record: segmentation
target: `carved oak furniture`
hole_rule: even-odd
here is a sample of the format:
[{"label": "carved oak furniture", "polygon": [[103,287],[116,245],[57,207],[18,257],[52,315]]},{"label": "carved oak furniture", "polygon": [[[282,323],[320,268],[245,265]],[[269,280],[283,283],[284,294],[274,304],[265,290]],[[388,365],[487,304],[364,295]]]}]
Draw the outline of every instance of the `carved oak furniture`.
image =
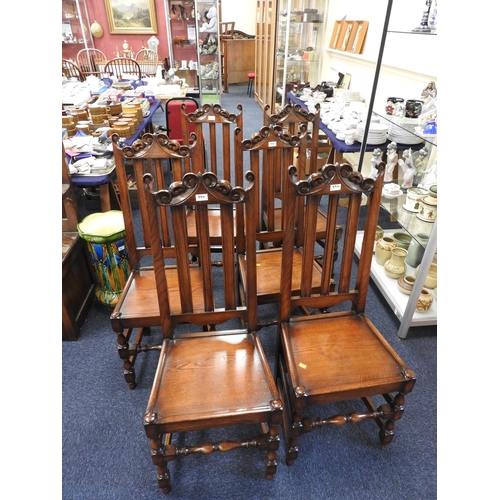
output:
[{"label": "carved oak furniture", "polygon": [[[186,173],[181,181],[174,182],[168,188],[158,189],[153,175],[145,174],[144,180],[147,203],[147,223],[151,238],[157,295],[163,339],[157,370],[144,418],[145,435],[151,440],[151,456],[156,467],[159,487],[165,494],[172,490],[168,462],[195,453],[205,455],[245,448],[258,448],[266,451],[265,477],[272,480],[276,472],[280,425],[283,409],[275,383],[257,332],[256,259],[255,233],[244,229],[244,217],[253,226],[257,216],[254,177],[250,171],[246,176],[248,187],[234,187],[211,172]],[[219,207],[222,228],[221,241],[222,268],[213,266],[210,235],[208,229],[208,205]],[[238,255],[243,255],[248,280],[247,295],[242,306],[238,300]],[[196,217],[196,242],[191,242],[187,235],[188,210]],[[237,428],[237,438],[220,438],[221,428]],[[234,208],[237,204],[245,208],[237,219],[237,233],[233,234]],[[245,433],[249,424],[257,424],[258,432],[248,437]],[[166,233],[173,237],[173,245],[166,246],[161,243],[167,240]],[[191,253],[198,255],[195,263],[190,260]]]},{"label": "carved oak furniture", "polygon": [[139,208],[139,216],[135,218],[128,183],[128,176],[131,175],[139,183],[146,172],[155,174],[157,185],[162,189],[168,185],[164,172],[169,170],[167,164],[180,176],[191,168],[191,151],[189,147],[169,138],[164,134],[152,134],[146,133],[131,146],[120,146],[118,134],[113,134],[112,139],[115,165],[125,229],[125,240],[129,258],[130,274],[110,318],[112,327],[117,336],[119,358],[123,361],[125,379],[131,389],[136,388],[136,381],[134,365],[138,354],[156,346],[142,345],[143,337],[149,335],[150,328],[161,324],[153,270],[151,262],[151,238],[146,221],[146,213],[144,189],[137,189],[137,201]]},{"label": "carved oak furniture", "polygon": [[[319,172],[313,173],[305,179],[295,180],[296,168],[290,166],[284,194],[284,237],[282,253],[281,294],[276,354],[276,379],[285,403],[286,464],[292,465],[299,454],[299,439],[304,434],[323,427],[373,420],[379,426],[379,438],[383,447],[393,440],[395,423],[403,414],[406,394],[411,392],[416,381],[416,377],[364,312],[368,293],[372,257],[382,189],[385,163],[378,164],[378,179],[365,178],[346,164],[325,164]],[[325,262],[319,292],[313,287],[311,270],[314,263],[314,249],[317,240],[316,229],[317,208],[321,198],[326,203],[328,224],[325,241],[325,255],[333,255],[335,225],[341,211],[345,211],[346,220],[339,268],[336,272],[336,291],[330,291],[331,263]],[[294,253],[298,247],[302,250],[302,280],[298,294],[292,284],[290,269]],[[354,409],[347,413],[343,410],[328,416],[311,417],[309,408],[315,406],[320,413],[324,404],[345,402]],[[294,209],[295,204],[305,204],[305,227],[302,233],[294,232]],[[364,230],[364,234],[359,263],[355,265],[354,248],[357,230]],[[367,207],[361,207],[362,195],[368,198]],[[359,410],[356,403],[359,397],[364,404],[363,410]],[[347,200],[347,206],[339,206],[340,199]],[[302,315],[291,315],[301,309]],[[360,216],[366,208],[366,218]],[[331,436],[325,429],[325,439]]]}]

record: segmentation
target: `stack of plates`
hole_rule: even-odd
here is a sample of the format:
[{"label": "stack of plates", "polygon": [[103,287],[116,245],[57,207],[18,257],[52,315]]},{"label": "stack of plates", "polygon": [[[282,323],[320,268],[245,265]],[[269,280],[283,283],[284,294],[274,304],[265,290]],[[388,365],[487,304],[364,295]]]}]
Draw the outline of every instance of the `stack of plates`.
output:
[{"label": "stack of plates", "polygon": [[[379,123],[371,123],[368,133],[367,140],[367,145],[377,145],[384,144],[387,139],[388,125]],[[361,123],[357,125],[356,136],[356,140],[361,143],[363,140],[365,129],[365,123]]]},{"label": "stack of plates", "polygon": [[417,136],[403,128],[400,127],[393,124],[391,124],[389,128],[388,135],[388,139],[395,142],[399,144],[409,144],[407,145],[419,144],[422,142],[422,138]]}]

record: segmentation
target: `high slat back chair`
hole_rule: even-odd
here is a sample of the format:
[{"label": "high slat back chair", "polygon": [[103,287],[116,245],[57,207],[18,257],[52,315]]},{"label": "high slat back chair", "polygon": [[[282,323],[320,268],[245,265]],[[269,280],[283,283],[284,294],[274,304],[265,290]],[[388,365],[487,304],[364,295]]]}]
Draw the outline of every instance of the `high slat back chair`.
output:
[{"label": "high slat back chair", "polygon": [[[243,128],[243,109],[241,105],[237,104],[237,112],[233,113],[223,108],[218,104],[205,104],[194,111],[188,112],[185,105],[181,105],[182,113],[182,134],[185,138],[193,126],[196,137],[203,137],[203,147],[194,148],[192,153],[193,159],[193,171],[210,171],[219,177],[227,180],[236,185],[242,185],[243,179],[243,171],[242,167],[236,174],[235,169],[235,161],[239,153],[239,142],[235,141],[235,130]],[[208,210],[209,218],[210,236],[213,248],[216,252],[220,243],[222,229],[219,210],[215,207]],[[193,237],[196,233],[195,226],[189,223],[189,235]]]},{"label": "high slat back chair", "polygon": [[[129,175],[133,176],[138,184],[146,172],[153,173],[156,177],[157,184],[161,189],[173,180],[162,173],[166,170],[172,175],[164,165],[170,162],[173,173],[180,178],[184,172],[190,170],[190,148],[170,139],[164,134],[152,134],[146,133],[131,146],[120,147],[118,134],[113,134],[112,139],[115,167],[126,233],[125,240],[130,262],[130,274],[121,296],[111,315],[111,326],[117,336],[118,354],[123,363],[125,380],[132,390],[137,386],[134,366],[138,354],[155,347],[142,345],[143,337],[149,334],[150,328],[161,325],[153,270],[151,262],[151,238],[145,216],[146,212],[144,190],[137,189],[137,200],[139,207],[139,217],[135,216],[128,184]],[[164,241],[167,246],[171,240],[168,233],[164,233]]]},{"label": "high slat back chair", "polygon": [[115,58],[108,61],[104,67],[104,72],[120,80],[130,77],[140,79],[142,78],[142,73],[141,68],[137,61],[130,58],[123,57],[121,58]]},{"label": "high slat back chair", "polygon": [[[286,463],[291,466],[298,456],[300,438],[302,434],[327,426],[338,426],[348,423],[356,423],[371,419],[378,425],[380,443],[384,446],[392,442],[395,422],[402,417],[406,395],[412,391],[416,378],[383,335],[365,314],[376,229],[380,205],[385,165],[382,161],[378,167],[378,179],[365,178],[346,164],[325,164],[320,171],[294,182],[295,167],[289,167],[290,177],[285,185],[284,200],[284,234],[281,269],[281,292],[276,354],[277,358],[275,377],[286,402],[286,416],[284,423],[286,442]],[[332,255],[336,221],[345,216],[345,227],[340,265],[334,274],[338,277],[336,290],[332,291],[330,284],[333,267],[331,260],[323,264],[320,291],[314,289],[311,272],[317,242],[316,221],[319,203],[326,205],[328,225],[325,242],[325,255]],[[298,247],[302,253],[302,279],[298,293],[293,285],[290,271],[295,264],[293,254]],[[293,208],[297,204],[304,204],[306,225],[302,233],[294,233],[295,215]],[[358,264],[355,258],[355,245],[358,231],[363,231]],[[363,194],[369,199],[366,207],[361,205]],[[310,407],[317,407],[313,419]],[[347,201],[347,206],[340,205],[341,200]],[[344,412],[349,405],[353,411]],[[334,405],[341,402],[340,408]]]},{"label": "high slat back chair", "polygon": [[[147,217],[152,243],[158,306],[160,311],[163,342],[157,369],[143,421],[146,434],[150,441],[152,460],[156,467],[158,484],[164,494],[172,490],[168,462],[194,453],[207,455],[216,451],[225,452],[243,448],[258,448],[266,451],[265,478],[272,479],[276,473],[280,426],[283,410],[277,389],[260,340],[256,332],[257,310],[255,287],[255,233],[244,230],[243,218],[253,223],[257,216],[252,172],[247,174],[248,187],[235,187],[210,172],[186,173],[182,179],[165,189],[156,190],[154,176],[144,175],[147,199]],[[208,205],[217,206],[221,216],[223,231],[221,243],[222,269],[212,266],[211,242],[208,227]],[[237,256],[245,252],[245,265],[249,281],[248,294],[243,305],[239,306]],[[187,211],[192,211],[196,219],[197,237],[195,246],[190,242],[187,233]],[[232,230],[234,205],[244,206],[244,214],[238,221],[236,238]],[[173,246],[162,246],[170,222],[173,229]],[[250,438],[247,434],[249,424],[260,424]],[[232,440],[228,440],[225,428],[234,427]],[[199,254],[194,265],[188,256],[195,251]]]},{"label": "high slat back chair", "polygon": [[[267,211],[271,223],[265,226],[262,221],[262,214],[253,229],[261,246],[257,252],[257,292],[258,304],[277,303],[279,299],[280,287],[281,255],[281,245],[283,238],[283,228],[272,223],[276,199],[274,191],[277,185],[280,190],[287,167],[292,164],[294,151],[301,140],[301,136],[293,136],[284,131],[278,126],[272,127],[262,127],[258,133],[254,133],[249,139],[242,139],[242,134],[237,130],[235,134],[240,143],[240,153],[236,166],[236,172],[242,172],[244,164],[248,163],[250,170],[255,173],[257,181],[261,188],[259,203],[260,213]],[[300,271],[300,251],[297,249],[295,266],[292,272],[294,285],[299,288],[301,280]],[[241,285],[241,297],[246,296],[247,280],[243,267]],[[302,231],[303,219],[300,210],[296,210],[296,225],[298,231]],[[318,263],[311,269],[315,276],[319,276]],[[259,326],[269,325],[268,321],[260,321]],[[245,227],[248,231],[252,227],[248,222]],[[301,132],[305,135],[306,129],[302,126]],[[319,285],[319,281],[315,281],[315,285]]]},{"label": "high slat back chair", "polygon": [[106,55],[100,50],[93,48],[86,48],[79,51],[76,57],[76,61],[82,72],[85,77],[93,75],[99,78],[104,77],[104,69],[107,62],[108,61]]},{"label": "high slat back chair", "polygon": [[85,78],[79,67],[73,62],[69,60],[62,59],[62,76],[68,78],[75,78],[82,82],[86,79]]},{"label": "high slat back chair", "polygon": [[[329,151],[329,146],[327,143],[323,144],[319,139],[320,105],[316,104],[315,113],[309,112],[297,104],[293,105],[287,104],[284,108],[277,113],[271,114],[268,118],[269,124],[281,126],[291,134],[296,134],[299,127],[305,125],[308,131],[306,135],[302,134],[300,143],[295,153],[294,163],[297,167],[299,178],[304,178],[305,175],[315,172],[326,162],[326,158],[322,165],[318,160],[318,154],[321,152]],[[325,213],[319,208],[317,221],[318,225],[318,242],[321,245],[325,237],[327,222]],[[281,209],[277,208],[274,214],[275,219],[274,223],[281,227]],[[341,237],[343,228],[339,224],[336,229],[337,233],[336,235],[337,241]],[[281,188],[276,187],[274,196],[281,197]],[[269,218],[264,211],[264,223],[269,224]],[[334,262],[337,257],[337,247],[334,248]]]},{"label": "high slat back chair", "polygon": [[156,76],[158,68],[158,53],[154,50],[145,48],[138,51],[135,58],[139,65],[143,76]]}]

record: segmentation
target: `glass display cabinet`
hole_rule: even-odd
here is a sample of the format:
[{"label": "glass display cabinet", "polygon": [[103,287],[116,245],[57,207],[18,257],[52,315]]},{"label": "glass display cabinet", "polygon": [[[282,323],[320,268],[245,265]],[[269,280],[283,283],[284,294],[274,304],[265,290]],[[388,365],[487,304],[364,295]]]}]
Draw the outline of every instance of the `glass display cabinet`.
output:
[{"label": "glass display cabinet", "polygon": [[326,15],[328,8],[328,0],[281,0],[278,10],[277,41],[275,70],[276,100],[276,111],[287,104],[286,93],[293,89],[295,85],[310,82],[311,86],[315,86],[319,83],[318,79],[321,66],[324,41],[324,30],[326,23]]},{"label": "glass display cabinet", "polygon": [[221,11],[220,8],[220,1],[204,1],[196,0],[195,5],[197,24],[196,22],[198,65],[198,71],[200,86],[200,95],[201,103],[220,102],[220,98],[222,90],[222,71],[220,52],[219,19]]},{"label": "glass display cabinet", "polygon": [[62,59],[76,60],[76,56],[79,51],[85,48],[94,48],[93,40],[90,29],[89,17],[85,0],[62,0]]},{"label": "glass display cabinet", "polygon": [[185,80],[188,86],[187,95],[195,97],[199,96],[198,63],[195,0],[193,0],[166,0],[165,4],[167,24],[167,33],[171,67],[174,68],[178,77]]},{"label": "glass display cabinet", "polygon": [[167,23],[167,32],[171,67],[175,70],[177,76],[185,80],[188,86],[187,95],[200,98],[200,104],[206,102],[219,102],[222,88],[219,29],[220,1],[178,0],[165,0],[165,4]]}]

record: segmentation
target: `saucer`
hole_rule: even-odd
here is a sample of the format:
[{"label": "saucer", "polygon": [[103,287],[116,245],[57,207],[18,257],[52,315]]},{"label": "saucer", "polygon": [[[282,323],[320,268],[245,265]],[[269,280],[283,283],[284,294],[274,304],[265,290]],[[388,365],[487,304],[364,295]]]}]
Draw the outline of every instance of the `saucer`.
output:
[{"label": "saucer", "polygon": [[394,199],[402,195],[404,193],[401,191],[398,193],[393,193],[389,194],[389,193],[383,190],[382,193],[383,196],[389,199]]},{"label": "saucer", "polygon": [[418,209],[414,209],[416,208],[406,206],[406,203],[405,205],[404,203],[403,208],[409,212],[416,213],[418,212]]}]

